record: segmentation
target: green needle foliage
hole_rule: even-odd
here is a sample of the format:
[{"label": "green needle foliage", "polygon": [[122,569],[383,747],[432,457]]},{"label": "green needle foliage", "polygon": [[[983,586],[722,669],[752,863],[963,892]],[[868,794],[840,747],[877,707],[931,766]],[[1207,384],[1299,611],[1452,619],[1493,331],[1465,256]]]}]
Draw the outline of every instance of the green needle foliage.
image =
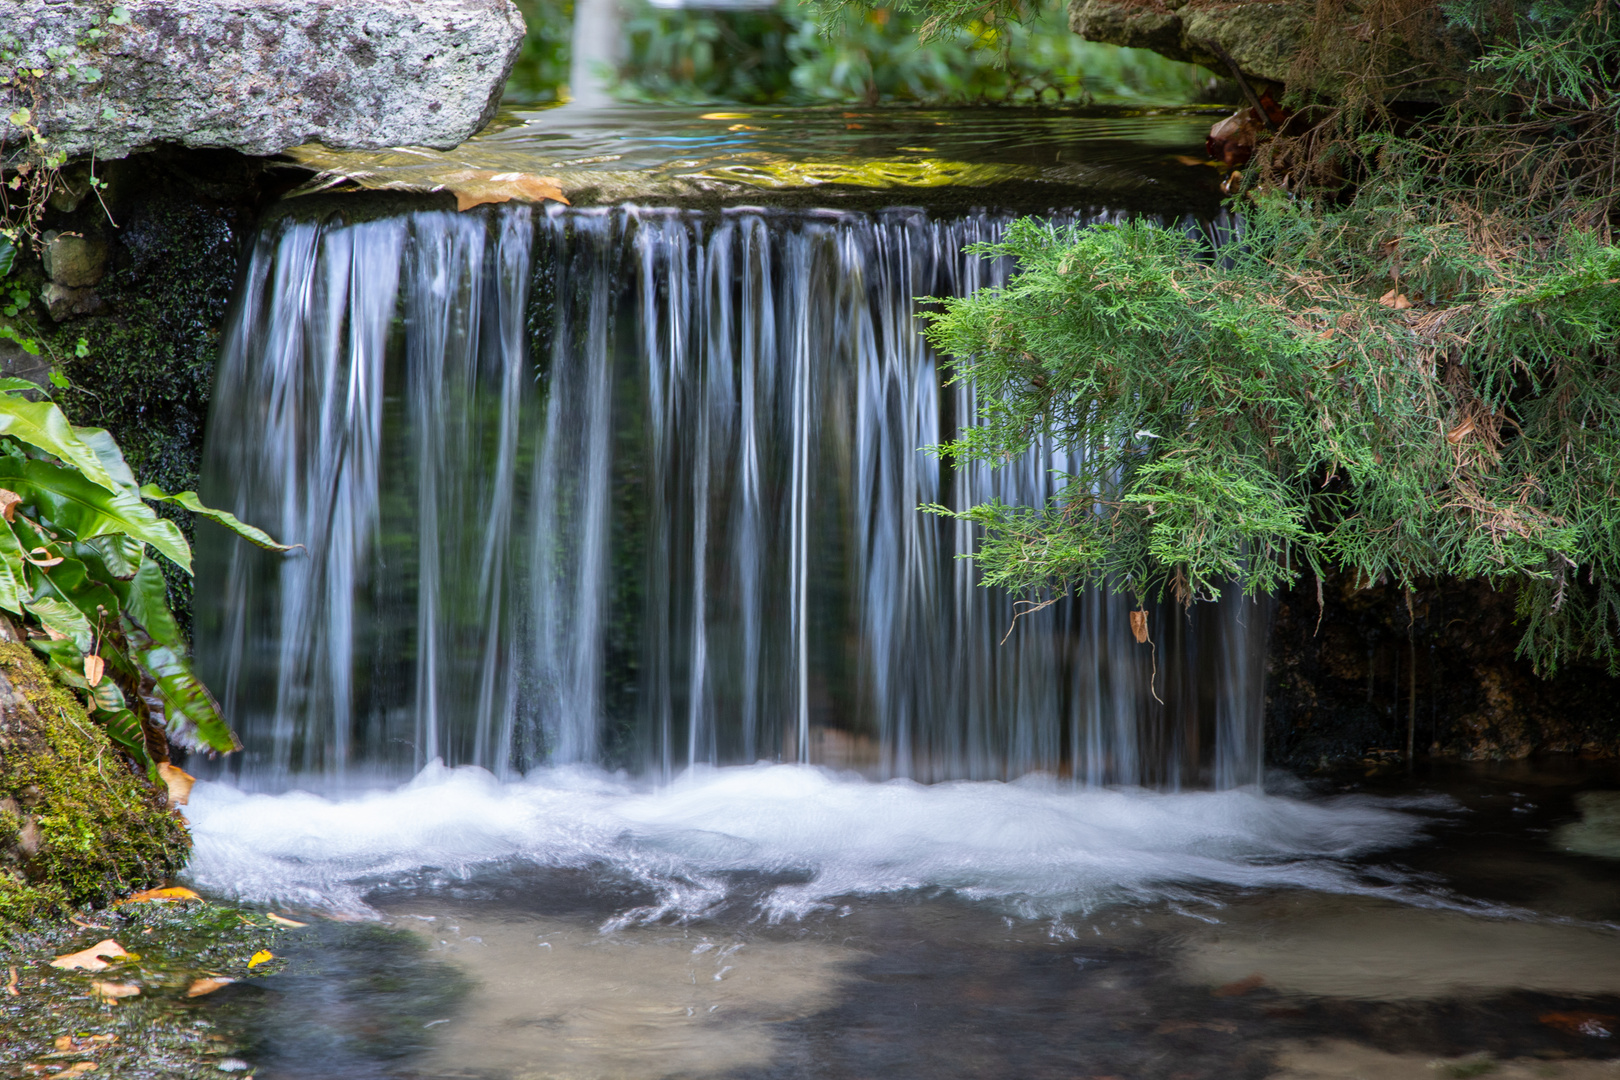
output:
[{"label": "green needle foliage", "polygon": [[0,378],[0,609],[22,620],[53,676],[85,697],[90,714],[149,773],[166,758],[168,741],[196,749],[231,751],[239,746],[211,696],[190,669],[184,640],[169,608],[158,555],[191,572],[190,549],[175,523],[159,517],[147,502],[173,502],[220,523],[259,546],[285,551],[286,547],[229,514],[204,507],[190,491],[171,496],[153,486],[139,487],[115,442],[105,430],[72,426],[53,402],[29,400],[40,388],[24,380]]},{"label": "green needle foliage", "polygon": [[1190,602],[1232,586],[1265,593],[1334,568],[1370,583],[1455,575],[1517,588],[1523,651],[1546,673],[1581,655],[1620,671],[1620,247],[1614,244],[1620,169],[1620,14],[1584,4],[1492,13],[1495,36],[1472,69],[1479,83],[1419,123],[1363,116],[1348,157],[1361,181],[1353,188],[1302,190],[1283,166],[1301,163],[1301,140],[1283,144],[1242,204],[1242,236],[1222,246],[1149,222],[1066,229],[1024,220],[980,254],[1014,257],[1021,271],[1006,287],[943,302],[926,334],[979,393],[980,421],[940,451],[956,459],[1006,461],[1042,439],[1086,451],[1086,464],[1045,507],[985,505],[954,512],[984,527],[978,558],[986,583],[1030,592],[1093,584]]}]

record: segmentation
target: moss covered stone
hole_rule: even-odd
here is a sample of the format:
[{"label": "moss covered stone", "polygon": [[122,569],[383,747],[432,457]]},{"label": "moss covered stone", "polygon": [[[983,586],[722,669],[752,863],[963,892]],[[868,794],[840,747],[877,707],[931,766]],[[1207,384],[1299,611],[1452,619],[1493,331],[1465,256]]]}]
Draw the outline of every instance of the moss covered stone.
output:
[{"label": "moss covered stone", "polygon": [[13,641],[0,641],[0,925],[28,922],[68,906],[100,906],[123,894],[167,881],[183,866],[190,852],[190,837],[180,816],[168,807],[166,794],[138,773],[72,695],[51,680],[29,646]]}]

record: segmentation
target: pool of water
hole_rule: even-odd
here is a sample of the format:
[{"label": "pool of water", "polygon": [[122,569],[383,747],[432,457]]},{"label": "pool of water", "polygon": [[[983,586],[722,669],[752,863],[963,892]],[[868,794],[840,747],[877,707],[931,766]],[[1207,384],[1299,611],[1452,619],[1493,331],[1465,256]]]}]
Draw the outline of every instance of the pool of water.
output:
[{"label": "pool of water", "polygon": [[1620,863],[1600,854],[1620,773],[1613,763],[1436,768],[1418,775],[1270,781],[1271,793],[1086,792],[1041,779],[923,786],[786,766],[710,771],[658,790],[605,774],[548,774],[503,784],[470,770],[428,773],[405,787],[364,796],[252,795],[203,786],[192,809],[198,885],[316,918],[290,941],[291,966],[220,1005],[253,1013],[259,1077],[539,1078],[798,1077],[1382,1078],[1476,1076],[1620,1077]]}]

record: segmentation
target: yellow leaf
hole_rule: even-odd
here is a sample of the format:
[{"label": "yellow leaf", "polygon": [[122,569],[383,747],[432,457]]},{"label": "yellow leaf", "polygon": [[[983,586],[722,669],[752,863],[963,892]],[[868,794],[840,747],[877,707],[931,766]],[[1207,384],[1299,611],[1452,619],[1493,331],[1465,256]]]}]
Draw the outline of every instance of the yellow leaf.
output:
[{"label": "yellow leaf", "polygon": [[258,950],[250,959],[248,965],[250,969],[260,964],[274,959],[274,954],[268,950]]},{"label": "yellow leaf", "polygon": [[272,912],[267,914],[267,918],[276,923],[285,926],[294,928],[305,927],[306,923],[287,918]]},{"label": "yellow leaf", "polygon": [[157,765],[157,771],[167,786],[170,806],[187,805],[189,793],[196,779],[167,761]]},{"label": "yellow leaf", "polygon": [[491,170],[464,170],[446,175],[441,185],[455,194],[459,212],[486,203],[504,203],[514,199],[530,202],[550,200],[569,205],[568,199],[564,196],[557,179],[520,172],[495,172]]},{"label": "yellow leaf", "polygon": [[106,939],[82,951],[57,957],[51,961],[51,966],[64,969],[79,969],[93,971],[103,970],[109,966],[105,958],[121,958],[129,955],[123,947],[113,939]]},{"label": "yellow leaf", "polygon": [[171,886],[138,892],[118,902],[119,905],[131,903],[160,901],[165,902],[203,899],[198,894],[188,888],[177,886]]},{"label": "yellow leaf", "polygon": [[113,1003],[122,998],[138,996],[141,991],[138,985],[130,983],[92,982],[91,987],[93,995],[109,1003]]},{"label": "yellow leaf", "polygon": [[103,678],[105,666],[105,662],[99,655],[92,653],[84,657],[83,665],[85,677],[90,687],[95,688]]},{"label": "yellow leaf", "polygon": [[195,979],[188,989],[186,996],[192,998],[209,994],[235,982],[232,978],[220,976],[212,976]]},{"label": "yellow leaf", "polygon": [[711,112],[700,115],[702,119],[715,119],[738,120],[749,119],[751,114],[743,112]]}]

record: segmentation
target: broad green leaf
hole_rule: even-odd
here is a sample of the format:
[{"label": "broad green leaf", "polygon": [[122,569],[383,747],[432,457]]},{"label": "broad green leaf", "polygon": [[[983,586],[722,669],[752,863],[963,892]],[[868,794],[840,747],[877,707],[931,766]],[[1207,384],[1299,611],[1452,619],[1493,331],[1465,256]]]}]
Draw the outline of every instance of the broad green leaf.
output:
[{"label": "broad green leaf", "polygon": [[137,482],[118,445],[109,432],[102,428],[74,427],[74,432],[85,445],[89,447],[108,474],[121,488],[132,491],[137,490]]},{"label": "broad green leaf", "polygon": [[75,552],[82,557],[96,563],[92,570],[104,572],[106,578],[126,581],[134,577],[144,556],[143,545],[128,535],[114,534],[87,539],[75,545]]},{"label": "broad green leaf", "polygon": [[0,392],[8,393],[33,392],[41,392],[41,387],[37,384],[28,380],[10,376],[0,377]]},{"label": "broad green leaf", "polygon": [[152,559],[143,557],[139,569],[123,591],[124,613],[128,619],[143,629],[157,644],[174,648],[183,648],[182,636],[168,604],[166,585],[160,567]]},{"label": "broad green leaf", "polygon": [[148,754],[143,729],[139,718],[126,707],[115,711],[98,711],[93,717],[116,743],[127,750],[142,767],[150,771],[155,767]]},{"label": "broad green leaf", "polygon": [[[42,519],[66,538],[82,541],[101,535],[126,535],[151,546],[189,572],[191,568],[190,549],[176,524],[161,518],[133,492],[120,488],[108,476],[109,488],[93,483],[75,470],[33,460],[24,461],[0,456],[0,487],[11,488],[39,510]],[[99,461],[95,466],[106,475]]]},{"label": "broad green leaf", "polygon": [[149,500],[176,503],[195,513],[217,522],[256,545],[266,549],[285,552],[302,545],[287,545],[279,543],[262,530],[242,522],[231,513],[210,508],[202,504],[195,493],[188,491],[170,495],[155,485],[149,484],[140,488],[140,495]]},{"label": "broad green leaf", "polygon": [[65,636],[81,653],[91,650],[94,638],[94,628],[90,622],[76,606],[56,596],[45,596],[26,601],[25,608],[45,626]]},{"label": "broad green leaf", "polygon": [[216,751],[229,752],[240,749],[240,744],[225,722],[215,701],[178,652],[165,646],[156,646],[140,653],[144,665],[155,679],[158,691],[166,706],[168,731],[172,739],[184,745],[193,741]]},{"label": "broad green leaf", "polygon": [[29,594],[26,584],[24,549],[13,532],[10,523],[0,519],[0,608],[20,616],[22,612],[23,597]]},{"label": "broad green leaf", "polygon": [[113,679],[103,677],[97,685],[89,691],[91,699],[97,710],[104,712],[116,712],[127,708],[127,703],[121,690]]},{"label": "broad green leaf", "polygon": [[87,688],[82,674],[75,674],[81,666],[83,653],[71,639],[51,640],[31,638],[29,644],[35,649],[46,656],[54,663],[53,671],[59,666],[65,674],[64,681],[73,686],[72,678],[77,678],[80,685],[76,688]]},{"label": "broad green leaf", "polygon": [[7,276],[10,272],[14,264],[16,253],[16,245],[8,238],[0,236],[0,278]]},{"label": "broad green leaf", "polygon": [[94,484],[114,492],[122,491],[119,484],[108,472],[95,451],[82,440],[56,405],[48,401],[34,402],[13,394],[0,394],[0,435],[8,435],[44,451],[76,469]]}]

